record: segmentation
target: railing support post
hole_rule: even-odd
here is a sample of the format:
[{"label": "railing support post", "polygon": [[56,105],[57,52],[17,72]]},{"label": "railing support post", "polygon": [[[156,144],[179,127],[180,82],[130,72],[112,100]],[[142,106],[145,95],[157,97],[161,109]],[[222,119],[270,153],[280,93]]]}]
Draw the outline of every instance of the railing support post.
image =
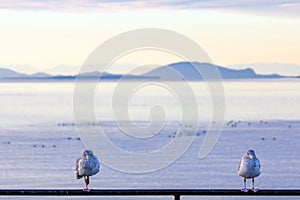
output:
[{"label": "railing support post", "polygon": [[180,200],[180,195],[179,194],[175,194],[174,196],[174,200]]}]

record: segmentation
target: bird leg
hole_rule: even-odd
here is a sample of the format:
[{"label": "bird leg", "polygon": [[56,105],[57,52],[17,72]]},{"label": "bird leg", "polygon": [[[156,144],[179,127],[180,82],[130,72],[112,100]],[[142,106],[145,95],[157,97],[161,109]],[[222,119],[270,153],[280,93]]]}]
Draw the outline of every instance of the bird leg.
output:
[{"label": "bird leg", "polygon": [[244,178],[244,188],[240,191],[244,192],[248,192],[248,189],[246,187],[246,178]]},{"label": "bird leg", "polygon": [[84,191],[90,191],[88,187],[89,183],[89,176],[84,176],[85,183],[86,185],[86,189],[85,187]]},{"label": "bird leg", "polygon": [[256,192],[260,189],[254,187],[254,178],[252,178],[252,191],[254,192]]}]

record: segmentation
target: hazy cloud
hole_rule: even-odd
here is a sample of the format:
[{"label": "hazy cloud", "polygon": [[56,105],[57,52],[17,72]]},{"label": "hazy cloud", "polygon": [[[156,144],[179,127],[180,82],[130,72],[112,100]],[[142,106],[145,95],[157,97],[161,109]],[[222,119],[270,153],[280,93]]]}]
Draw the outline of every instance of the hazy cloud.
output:
[{"label": "hazy cloud", "polygon": [[36,10],[49,10],[70,12],[87,11],[103,11],[111,9],[127,9],[150,8],[180,9],[218,9],[227,10],[244,11],[262,14],[268,14],[292,16],[299,17],[300,15],[300,0],[199,0],[151,0],[153,1],[139,0],[88,0],[84,1],[76,0],[29,0],[25,1],[21,0],[2,0],[0,3],[0,8],[9,9]]}]

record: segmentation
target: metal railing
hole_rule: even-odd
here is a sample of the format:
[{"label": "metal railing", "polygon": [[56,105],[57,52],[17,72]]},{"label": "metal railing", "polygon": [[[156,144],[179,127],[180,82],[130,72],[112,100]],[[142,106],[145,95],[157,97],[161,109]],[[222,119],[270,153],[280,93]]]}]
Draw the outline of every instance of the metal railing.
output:
[{"label": "metal railing", "polygon": [[92,189],[89,191],[80,190],[76,189],[2,189],[0,192],[0,196],[10,195],[11,196],[173,196],[175,200],[180,200],[180,196],[300,196],[300,189],[298,190],[283,189],[283,190],[274,189],[270,190],[259,190],[258,192],[254,192],[250,191],[246,193],[240,190],[236,189]]}]

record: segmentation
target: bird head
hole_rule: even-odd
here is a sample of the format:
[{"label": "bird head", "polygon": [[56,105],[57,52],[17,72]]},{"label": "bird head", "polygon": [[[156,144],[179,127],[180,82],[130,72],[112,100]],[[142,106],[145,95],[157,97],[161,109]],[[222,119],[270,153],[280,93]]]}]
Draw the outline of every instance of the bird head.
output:
[{"label": "bird head", "polygon": [[90,150],[86,150],[83,152],[83,156],[87,158],[88,160],[92,155],[93,157],[93,152]]},{"label": "bird head", "polygon": [[246,153],[246,154],[252,161],[255,157],[256,159],[256,156],[254,150],[248,150]]}]

